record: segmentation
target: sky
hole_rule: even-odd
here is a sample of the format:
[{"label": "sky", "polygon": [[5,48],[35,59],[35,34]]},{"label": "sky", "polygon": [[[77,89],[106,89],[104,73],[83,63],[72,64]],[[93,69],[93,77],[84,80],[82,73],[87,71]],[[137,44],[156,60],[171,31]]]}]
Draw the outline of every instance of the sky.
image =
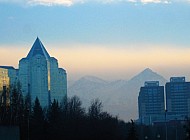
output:
[{"label": "sky", "polygon": [[67,70],[69,80],[76,80],[85,75],[93,75],[108,80],[114,80],[121,79],[128,80],[144,69],[149,68],[165,77],[167,79],[172,76],[186,76],[188,80],[190,76],[190,0],[0,0],[0,65],[11,65],[18,69],[18,63],[21,58],[26,57],[36,38],[38,36],[51,56],[57,58],[59,62],[59,66]]}]

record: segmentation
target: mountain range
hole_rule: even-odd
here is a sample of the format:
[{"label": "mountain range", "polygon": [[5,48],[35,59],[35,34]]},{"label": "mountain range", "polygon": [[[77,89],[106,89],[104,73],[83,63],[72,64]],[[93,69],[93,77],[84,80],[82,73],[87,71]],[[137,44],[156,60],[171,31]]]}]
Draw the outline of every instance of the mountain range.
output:
[{"label": "mountain range", "polygon": [[118,80],[109,82],[97,77],[93,76],[85,76],[76,81],[72,81],[67,84],[69,84],[68,89],[68,96],[70,97],[76,95],[80,98],[83,104],[83,106],[87,108],[90,104],[92,100],[97,98],[101,100],[103,105],[103,109],[113,115],[117,115],[119,119],[126,120],[124,121],[128,121],[131,119],[137,119],[138,117],[138,97],[139,91],[141,86],[144,86],[144,82],[147,81],[159,81],[161,85],[165,85],[166,81],[166,79],[162,76],[151,70],[151,69],[147,68],[129,80]]}]

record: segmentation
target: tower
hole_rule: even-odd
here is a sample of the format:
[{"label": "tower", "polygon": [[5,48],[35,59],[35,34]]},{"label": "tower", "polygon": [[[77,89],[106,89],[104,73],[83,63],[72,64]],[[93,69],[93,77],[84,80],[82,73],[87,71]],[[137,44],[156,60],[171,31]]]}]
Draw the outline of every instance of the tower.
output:
[{"label": "tower", "polygon": [[1,97],[0,102],[1,102],[5,105],[9,105],[10,103],[10,96],[12,95],[10,95],[13,89],[14,85],[16,85],[17,81],[18,83],[17,78],[18,78],[17,75],[18,69],[13,68],[15,67],[9,66],[0,66],[0,99]]},{"label": "tower", "polygon": [[164,103],[164,86],[159,86],[159,82],[157,81],[147,81],[146,83],[145,81],[144,87],[141,87],[140,90],[138,98],[139,114],[139,118],[141,122],[142,123],[146,124],[150,124],[155,121],[162,120],[164,116],[164,112],[165,108]]},{"label": "tower", "polygon": [[21,84],[22,93],[26,96],[26,95],[30,93],[32,102],[34,102],[34,101],[37,96],[42,106],[46,106],[49,105],[51,100],[55,99],[59,101],[60,102],[61,101],[63,97],[67,95],[67,78],[66,71],[63,69],[58,68],[58,60],[50,56],[42,43],[38,37],[37,38],[34,43],[26,58],[22,58],[19,62],[19,80]]},{"label": "tower", "polygon": [[185,79],[185,77],[171,77],[170,80],[170,82],[167,82],[165,87],[166,89],[166,105],[168,112],[169,115],[175,116],[175,118],[180,119],[180,118],[184,119],[185,117],[189,117],[190,115],[190,82],[186,82]]}]

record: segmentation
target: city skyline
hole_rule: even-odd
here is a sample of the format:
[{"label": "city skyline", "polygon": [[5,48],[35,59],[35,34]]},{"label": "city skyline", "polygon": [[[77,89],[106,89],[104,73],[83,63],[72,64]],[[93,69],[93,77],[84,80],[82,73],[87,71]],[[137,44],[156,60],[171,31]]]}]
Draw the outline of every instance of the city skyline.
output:
[{"label": "city skyline", "polygon": [[34,39],[38,36],[42,39],[49,53],[59,59],[60,67],[65,67],[68,72],[68,80],[75,80],[85,75],[92,75],[100,77],[107,80],[124,79],[129,79],[141,71],[146,68],[152,69],[162,75],[167,79],[172,76],[181,76],[190,77],[189,69],[190,69],[189,57],[190,51],[189,44],[190,46],[189,25],[190,25],[189,10],[190,4],[188,0],[180,1],[175,0],[171,1],[162,0],[120,1],[106,1],[107,3],[100,1],[67,1],[61,0],[57,1],[45,0],[28,1],[16,0],[12,2],[0,0],[0,13],[4,13],[0,19],[0,53],[1,51],[0,61],[1,65],[12,65],[18,69],[18,62],[22,56],[26,56]]}]

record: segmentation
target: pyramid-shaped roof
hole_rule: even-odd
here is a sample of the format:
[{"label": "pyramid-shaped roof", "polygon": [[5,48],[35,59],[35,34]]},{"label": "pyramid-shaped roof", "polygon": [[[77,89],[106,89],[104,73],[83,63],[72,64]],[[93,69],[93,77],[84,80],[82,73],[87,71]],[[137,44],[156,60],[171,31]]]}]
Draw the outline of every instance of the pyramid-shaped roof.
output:
[{"label": "pyramid-shaped roof", "polygon": [[44,57],[48,60],[50,57],[50,56],[43,45],[39,38],[37,36],[37,38],[34,43],[29,53],[28,52],[27,58],[29,59],[38,54],[40,54],[44,56],[46,56]]}]

